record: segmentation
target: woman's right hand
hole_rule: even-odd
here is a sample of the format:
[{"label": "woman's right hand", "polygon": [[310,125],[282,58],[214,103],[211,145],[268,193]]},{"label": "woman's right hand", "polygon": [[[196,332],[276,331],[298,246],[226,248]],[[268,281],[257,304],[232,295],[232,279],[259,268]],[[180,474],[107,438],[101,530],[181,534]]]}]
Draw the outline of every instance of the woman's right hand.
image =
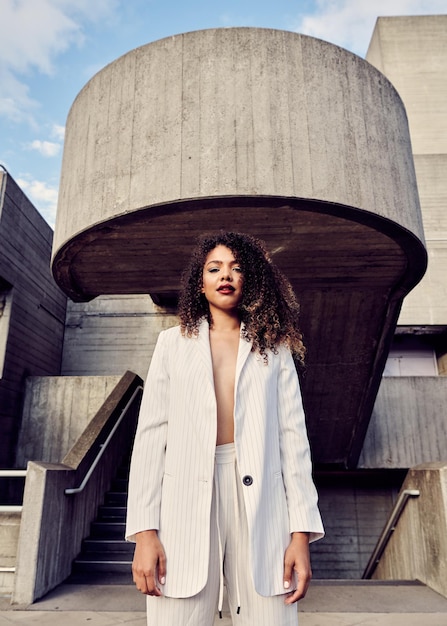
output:
[{"label": "woman's right hand", "polygon": [[148,530],[135,534],[136,545],[132,567],[133,576],[133,580],[138,590],[144,594],[154,596],[159,596],[163,595],[158,585],[164,585],[166,576],[166,558],[163,546],[160,541],[156,530]]}]

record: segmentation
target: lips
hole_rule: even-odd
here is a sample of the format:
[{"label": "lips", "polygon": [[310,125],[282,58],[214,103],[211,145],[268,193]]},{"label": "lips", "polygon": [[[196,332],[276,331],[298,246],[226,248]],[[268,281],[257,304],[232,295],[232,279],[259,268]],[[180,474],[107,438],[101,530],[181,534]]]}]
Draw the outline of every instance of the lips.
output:
[{"label": "lips", "polygon": [[228,284],[223,284],[216,290],[225,295],[227,295],[232,293],[236,290],[235,289],[232,285]]}]

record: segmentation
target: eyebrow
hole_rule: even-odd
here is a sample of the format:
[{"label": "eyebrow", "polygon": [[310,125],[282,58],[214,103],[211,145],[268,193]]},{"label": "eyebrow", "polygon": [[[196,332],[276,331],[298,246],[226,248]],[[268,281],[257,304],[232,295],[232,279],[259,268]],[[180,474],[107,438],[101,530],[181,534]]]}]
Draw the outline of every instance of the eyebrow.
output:
[{"label": "eyebrow", "polygon": [[[207,266],[210,264],[214,263],[221,264],[224,262],[220,260],[211,260],[207,262],[206,265]],[[241,264],[237,261],[235,260],[230,263],[232,265],[239,265]]]}]

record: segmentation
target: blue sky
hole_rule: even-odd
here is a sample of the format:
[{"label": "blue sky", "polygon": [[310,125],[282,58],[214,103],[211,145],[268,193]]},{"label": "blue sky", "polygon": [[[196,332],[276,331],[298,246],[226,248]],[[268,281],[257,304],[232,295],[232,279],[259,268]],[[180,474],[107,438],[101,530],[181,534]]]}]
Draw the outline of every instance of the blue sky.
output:
[{"label": "blue sky", "polygon": [[266,27],[295,31],[325,39],[364,57],[377,16],[447,13],[447,0],[232,0],[216,2],[205,0],[0,0],[0,162],[21,186],[50,225],[54,225],[66,117],[76,95],[93,75],[107,64],[133,48],[170,35],[207,28],[242,26]]}]

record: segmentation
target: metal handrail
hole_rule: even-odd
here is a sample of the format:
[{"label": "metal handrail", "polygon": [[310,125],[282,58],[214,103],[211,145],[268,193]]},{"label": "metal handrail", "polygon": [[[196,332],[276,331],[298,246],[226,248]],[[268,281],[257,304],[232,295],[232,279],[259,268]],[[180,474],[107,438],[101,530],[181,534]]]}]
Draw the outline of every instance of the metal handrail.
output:
[{"label": "metal handrail", "polygon": [[413,497],[417,497],[421,494],[419,490],[414,490],[406,489],[401,492],[398,499],[382,532],[379,538],[375,548],[362,575],[362,579],[369,579],[375,570],[386,547],[397,525],[399,519],[409,499]]},{"label": "metal handrail", "polygon": [[26,477],[27,471],[26,469],[0,469],[0,478],[15,478]]},{"label": "metal handrail", "polygon": [[103,444],[101,444],[98,453],[93,461],[82,482],[77,488],[68,488],[64,490],[65,495],[74,495],[82,492],[87,484],[104,452],[112,439],[114,434],[137,395],[144,388],[139,384],[134,391],[131,397],[123,409],[120,415]]},{"label": "metal handrail", "polygon": [[[27,471],[26,469],[0,469],[0,478],[21,478],[26,477]],[[0,513],[21,513],[23,508],[21,505],[0,505]]]}]

